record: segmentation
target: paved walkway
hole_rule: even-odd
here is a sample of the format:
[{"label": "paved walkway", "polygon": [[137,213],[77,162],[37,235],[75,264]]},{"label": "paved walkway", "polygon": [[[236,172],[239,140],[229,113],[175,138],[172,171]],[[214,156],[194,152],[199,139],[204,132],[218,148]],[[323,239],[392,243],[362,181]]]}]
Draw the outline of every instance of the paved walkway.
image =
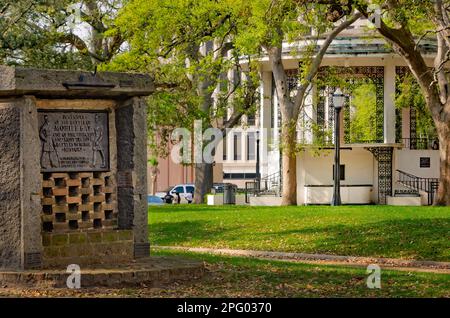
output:
[{"label": "paved walkway", "polygon": [[264,251],[226,249],[202,248],[186,247],[174,246],[152,246],[153,249],[172,250],[179,250],[189,252],[202,253],[246,257],[261,259],[272,259],[303,263],[339,265],[365,267],[370,264],[376,264],[386,269],[393,268],[391,269],[400,270],[422,272],[433,272],[450,274],[450,262],[423,261],[419,260],[410,260],[387,258],[365,257],[318,254],[296,253]]}]

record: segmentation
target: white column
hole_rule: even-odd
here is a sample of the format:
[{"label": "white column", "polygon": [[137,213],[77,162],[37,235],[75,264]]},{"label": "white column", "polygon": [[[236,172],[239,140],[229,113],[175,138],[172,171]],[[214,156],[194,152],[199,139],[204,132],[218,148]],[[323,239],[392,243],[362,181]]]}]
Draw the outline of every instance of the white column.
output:
[{"label": "white column", "polygon": [[395,105],[395,84],[396,74],[395,65],[392,60],[388,60],[385,66],[384,73],[384,143],[395,143],[395,128],[396,124]]},{"label": "white column", "polygon": [[267,176],[268,172],[268,153],[269,149],[268,146],[272,139],[270,134],[271,128],[271,114],[272,92],[272,72],[263,72],[261,77],[262,81],[260,87],[260,98],[259,121],[258,125],[260,134],[260,159],[261,163],[260,168],[260,172],[262,177]]},{"label": "white column", "polygon": [[273,107],[272,111],[274,115],[274,125],[273,130],[269,131],[271,136],[269,140],[270,144],[270,149],[268,153],[269,154],[268,163],[268,174],[281,173],[280,168],[280,160],[281,160],[279,151],[280,147],[280,135],[279,130],[280,128],[278,124],[279,118],[279,110],[278,99],[276,94],[272,95],[273,101]]}]

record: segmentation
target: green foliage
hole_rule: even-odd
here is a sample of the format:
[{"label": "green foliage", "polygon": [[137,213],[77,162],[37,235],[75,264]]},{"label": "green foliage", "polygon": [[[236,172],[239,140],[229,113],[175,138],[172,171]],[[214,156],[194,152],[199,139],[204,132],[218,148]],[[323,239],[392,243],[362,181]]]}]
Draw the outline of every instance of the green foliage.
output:
[{"label": "green foliage", "polygon": [[42,39],[39,33],[35,33],[26,25],[26,21],[35,16],[34,11],[41,7],[43,1],[19,0],[13,3],[7,0],[0,0],[0,7],[1,11],[0,18],[0,62],[3,64],[14,64],[19,63],[25,59],[19,50],[24,47],[30,48],[39,44]]},{"label": "green foliage", "polygon": [[[349,104],[344,105],[341,115],[348,124],[349,128],[345,137],[347,142],[354,143],[377,140],[376,121],[377,112],[376,105],[376,85],[368,78],[362,78],[352,73],[350,69],[346,70],[344,75],[341,67],[331,67],[326,68],[315,81],[317,87],[324,87],[328,94],[338,86],[348,97]],[[331,144],[331,138],[333,127],[323,127],[323,125],[317,125],[317,127],[311,126],[315,137],[314,145],[319,147]],[[315,99],[323,98],[317,95]]]},{"label": "green foliage", "polygon": [[153,157],[152,157],[148,159],[148,164],[152,167],[157,167],[159,163],[158,162],[157,158]]},{"label": "green foliage", "polygon": [[93,69],[92,61],[89,57],[74,50],[67,46],[61,47],[61,50],[56,49],[59,45],[56,43],[46,43],[44,38],[43,41],[39,44],[29,48],[24,46],[21,50],[20,56],[12,59],[9,57],[6,64],[40,68],[59,69],[68,69],[89,70]]},{"label": "green foliage", "polygon": [[[284,99],[279,95],[282,119],[282,137],[279,146],[282,152],[294,157],[297,151],[303,149],[305,145],[301,142],[296,145],[295,139],[297,124],[303,115],[304,101],[308,94],[303,94],[303,90],[316,82],[316,68],[312,68],[317,52],[318,39],[324,38],[325,33],[335,28],[334,24],[340,17],[333,16],[329,5],[311,1],[294,1],[284,0],[276,1],[263,0],[259,1],[252,1],[248,11],[249,16],[242,32],[236,37],[236,42],[243,51],[250,52],[260,57],[269,55],[270,60],[284,54],[285,49],[283,43],[293,44],[289,53],[299,59],[298,79],[299,89],[290,91],[290,96]],[[331,131],[322,129],[313,123],[309,123],[305,121],[302,128],[314,131],[313,147],[307,146],[314,151],[322,144],[329,143],[327,136]],[[349,13],[353,11],[349,2],[342,2],[343,12]],[[286,70],[282,70],[280,76],[284,76]],[[281,50],[282,54],[274,54]],[[297,94],[302,94],[298,99]]]},{"label": "green foliage", "polygon": [[[230,5],[247,14],[247,20],[242,20],[245,24],[236,40],[237,46],[248,52],[256,54],[261,52],[262,47],[275,47],[280,45],[284,41],[291,43],[299,40],[303,40],[311,35],[311,29],[315,28],[320,34],[332,25],[326,20],[327,6],[312,2],[298,3],[296,1],[286,0],[273,1],[269,0],[249,1],[245,1],[233,0]],[[311,39],[312,43],[315,40]]]},{"label": "green foliage", "polygon": [[352,90],[352,93],[350,109],[350,143],[354,142],[372,140],[377,140],[376,129],[376,118],[377,114],[376,103],[376,88],[374,84],[370,83],[365,83],[359,85]]},{"label": "green foliage", "polygon": [[332,148],[333,128],[325,125],[319,124],[308,117],[300,123],[300,131],[305,132],[309,132],[312,136],[312,140],[308,140],[301,137],[297,145],[296,150],[298,152],[307,150],[310,155],[317,157],[327,155],[331,152],[330,147]]},{"label": "green foliage", "polygon": [[[177,127],[192,128],[194,120],[202,120],[204,129],[213,126],[221,128],[223,118],[230,106],[238,114],[255,113],[257,90],[259,82],[256,65],[248,55],[243,53],[235,42],[246,17],[247,1],[230,1],[226,0],[216,1],[198,0],[194,1],[180,0],[130,0],[121,11],[115,22],[117,26],[117,33],[122,34],[130,49],[115,57],[112,62],[101,68],[113,70],[146,72],[152,74],[159,91],[149,98],[149,125],[152,151],[160,155],[166,156],[171,133]],[[233,86],[227,79],[227,73],[235,71],[238,80]],[[240,59],[247,55],[248,65],[244,70],[241,66]],[[212,96],[215,91],[217,102],[213,103]],[[245,81],[240,79],[242,73],[247,77]]]},{"label": "green foliage", "polygon": [[0,23],[0,60],[3,64],[31,66],[43,68],[82,69],[93,69],[98,62],[107,62],[119,49],[122,42],[120,35],[112,30],[113,22],[117,9],[121,4],[121,0],[18,0],[13,3],[7,0],[3,8],[1,0],[0,7],[5,9]]},{"label": "green foliage", "polygon": [[377,5],[382,8],[383,20],[388,26],[393,27],[406,26],[416,36],[422,36],[426,31],[434,29],[433,22],[433,1],[415,0],[401,0],[395,1],[398,5],[396,3],[395,9],[387,8],[384,0],[356,0],[355,2],[363,5],[372,4]]},{"label": "green foliage", "polygon": [[395,104],[398,109],[413,107],[416,111],[416,135],[420,138],[435,138],[437,135],[436,129],[432,117],[421,90],[417,82],[412,75],[408,73],[402,80],[398,77],[398,92],[396,95]]}]

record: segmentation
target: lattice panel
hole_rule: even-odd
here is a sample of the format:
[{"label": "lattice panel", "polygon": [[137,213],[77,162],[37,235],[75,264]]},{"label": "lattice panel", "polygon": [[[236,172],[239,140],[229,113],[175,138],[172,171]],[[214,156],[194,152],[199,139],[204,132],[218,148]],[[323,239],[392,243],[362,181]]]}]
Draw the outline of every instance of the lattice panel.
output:
[{"label": "lattice panel", "polygon": [[408,67],[402,66],[396,66],[396,74],[399,78],[401,80],[408,74],[410,74],[410,71]]},{"label": "lattice panel", "polygon": [[[325,91],[323,86],[319,87],[318,88],[318,94],[316,114],[317,114],[317,124],[321,131],[320,141],[324,144],[328,143],[327,142],[324,137],[325,136],[326,124],[326,113],[325,106],[326,102]],[[315,138],[317,137],[316,135]]]},{"label": "lattice panel", "polygon": [[[335,115],[334,100],[332,97],[332,96],[334,92],[337,88],[333,87],[327,89],[328,97],[328,128],[333,129],[334,129]],[[334,144],[335,142],[334,138],[335,138],[334,134],[332,134],[331,137],[331,143]]]},{"label": "lattice panel", "polygon": [[410,145],[410,149],[417,149],[417,144],[416,146],[417,138],[417,120],[416,111],[415,107],[410,107],[410,132],[410,136],[409,136],[411,141]]},{"label": "lattice panel", "polygon": [[350,101],[349,97],[346,97],[345,100],[343,111],[344,134],[344,142],[348,144],[351,143],[351,130],[352,126],[351,125],[351,116]]},{"label": "lattice panel", "polygon": [[317,117],[317,124],[324,129],[325,125],[325,100],[324,91],[320,89],[318,97],[317,110],[316,109]]},{"label": "lattice panel", "polygon": [[[410,149],[416,149],[418,148],[417,141],[417,111],[415,107],[410,107],[409,111],[410,123],[409,127],[410,131],[409,133],[410,143]],[[402,66],[398,66],[397,68],[396,66],[396,73],[398,80],[396,83],[396,87],[397,93],[398,95],[400,92],[398,86],[398,81],[402,82],[406,75],[411,74],[410,68]],[[430,71],[433,69],[429,67]],[[401,130],[401,125],[400,128]]]},{"label": "lattice panel", "polygon": [[[376,133],[376,140],[370,141],[371,142],[378,142],[382,143],[384,139],[384,66],[368,66],[346,67],[331,67],[325,66],[320,68],[318,76],[320,78],[326,79],[329,74],[337,74],[341,77],[346,79],[347,82],[351,84],[366,83],[373,83],[376,88],[376,119],[375,123]],[[344,112],[344,129],[346,133],[344,137],[347,143],[349,141],[349,133],[351,129],[351,125],[350,116],[347,116]],[[335,90],[333,89],[330,93],[331,93]],[[329,103],[331,108],[331,103]]]},{"label": "lattice panel", "polygon": [[378,198],[379,204],[387,204],[387,196],[392,196],[392,179],[393,175],[392,171],[393,147],[385,147],[383,148],[367,148],[374,155],[378,162]]},{"label": "lattice panel", "polygon": [[401,109],[396,108],[395,111],[396,120],[395,133],[395,137],[396,143],[402,143],[402,118],[403,118]]},{"label": "lattice panel", "polygon": [[298,73],[298,69],[288,69],[290,70],[286,70],[287,80],[288,90],[291,91],[295,89],[297,87],[298,83],[298,79],[299,74]]},{"label": "lattice panel", "polygon": [[116,227],[118,215],[116,206],[116,194],[114,189],[112,176],[110,172],[91,172],[87,173],[42,173],[42,230],[45,232],[59,232],[76,231],[100,229],[112,229]]}]

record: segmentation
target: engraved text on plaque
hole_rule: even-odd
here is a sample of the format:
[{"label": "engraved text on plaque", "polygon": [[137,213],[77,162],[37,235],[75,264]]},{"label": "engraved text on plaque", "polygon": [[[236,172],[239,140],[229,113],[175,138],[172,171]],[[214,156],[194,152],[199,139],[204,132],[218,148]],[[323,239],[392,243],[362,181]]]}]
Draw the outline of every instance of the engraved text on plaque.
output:
[{"label": "engraved text on plaque", "polygon": [[39,127],[39,135],[41,143],[41,154],[40,156],[41,168],[43,172],[99,171],[105,171],[109,170],[109,147],[108,114],[104,112],[74,111],[41,111],[38,113]]}]

